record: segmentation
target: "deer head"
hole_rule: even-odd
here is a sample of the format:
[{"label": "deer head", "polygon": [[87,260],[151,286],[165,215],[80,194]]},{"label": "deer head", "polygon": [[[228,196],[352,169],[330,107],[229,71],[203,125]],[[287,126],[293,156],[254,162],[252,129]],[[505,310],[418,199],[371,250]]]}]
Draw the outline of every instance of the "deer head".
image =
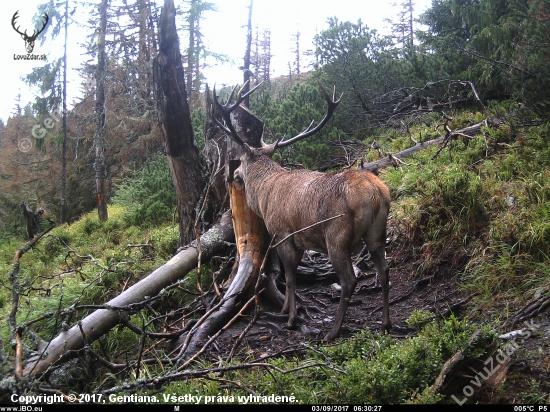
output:
[{"label": "deer head", "polygon": [[12,18],[12,26],[17,33],[19,33],[25,42],[26,51],[30,54],[33,50],[35,41],[38,35],[43,31],[47,24],[49,20],[48,14],[44,14],[45,21],[44,22],[42,28],[38,31],[35,30],[31,36],[27,36],[27,31],[23,32],[19,31],[19,26],[17,27],[15,26],[16,20],[19,16],[18,15],[18,11],[16,11]]}]

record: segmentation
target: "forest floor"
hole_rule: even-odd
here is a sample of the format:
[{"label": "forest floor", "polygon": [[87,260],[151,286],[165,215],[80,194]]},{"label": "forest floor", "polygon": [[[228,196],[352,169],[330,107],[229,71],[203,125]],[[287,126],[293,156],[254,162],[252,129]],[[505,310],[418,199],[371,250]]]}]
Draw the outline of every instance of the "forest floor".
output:
[{"label": "forest floor", "polygon": [[[311,341],[320,341],[332,325],[340,298],[338,279],[332,269],[326,256],[315,252],[306,254],[301,266],[310,269],[318,267],[317,273],[298,276],[297,285],[299,320],[295,329],[290,331],[286,326],[288,315],[280,315],[278,308],[264,306],[257,320],[244,338],[244,345],[250,350],[272,353],[294,346],[298,348],[305,339]],[[406,321],[414,309],[432,310],[437,313],[448,314],[450,307],[464,300],[455,281],[449,276],[434,276],[420,280],[402,268],[394,268],[390,274],[390,315],[392,323],[391,335],[400,338],[414,335],[415,331],[407,325]],[[375,332],[380,331],[382,320],[382,295],[380,285],[375,286],[376,270],[363,259],[357,267],[361,270],[355,292],[352,296],[341,333],[341,338],[347,338],[365,328]],[[220,348],[232,345],[251,319],[245,319],[231,328],[217,340]]]},{"label": "forest floor", "polygon": [[[550,322],[548,310],[530,320],[536,329],[528,339],[518,339],[519,347],[506,363],[501,365],[494,360],[493,373],[486,382],[482,378],[480,388],[470,381],[476,380],[477,372],[487,376],[484,367],[491,369],[480,360],[477,364],[459,365],[449,374],[440,392],[449,396],[454,395],[460,402],[475,403],[533,403],[550,402],[540,396],[541,392],[548,394],[550,378]],[[286,327],[287,315],[280,315],[278,309],[264,306],[257,319],[237,347],[237,356],[263,356],[294,348],[301,349],[304,343],[313,345],[321,340],[331,327],[339,300],[338,281],[326,256],[315,252],[307,252],[301,264],[309,274],[298,276],[297,287],[300,321],[295,329],[290,330]],[[420,278],[413,272],[407,259],[398,261],[389,256],[390,269],[390,314],[392,325],[391,336],[400,339],[417,335],[415,330],[407,325],[406,321],[415,309],[429,310],[440,318],[448,318],[452,313],[460,320],[472,297],[465,294],[448,266],[442,265],[438,273],[428,277]],[[357,262],[358,283],[352,297],[341,332],[341,338],[347,338],[365,328],[376,334],[380,330],[382,318],[382,295],[380,286],[374,287],[375,273],[373,265],[364,257]],[[250,316],[238,322],[218,338],[216,348],[210,354],[215,358],[227,356],[250,321]],[[496,348],[489,348],[485,361],[496,356]],[[466,397],[470,391],[466,386],[472,387],[474,394]],[[513,329],[527,329],[523,324]]]}]

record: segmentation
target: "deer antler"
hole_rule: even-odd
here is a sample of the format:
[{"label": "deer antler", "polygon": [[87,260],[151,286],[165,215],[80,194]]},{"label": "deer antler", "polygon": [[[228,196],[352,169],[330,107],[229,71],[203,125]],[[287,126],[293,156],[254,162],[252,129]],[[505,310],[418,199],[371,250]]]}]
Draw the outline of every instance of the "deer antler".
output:
[{"label": "deer antler", "polygon": [[217,124],[237,143],[242,146],[248,146],[238,135],[232,124],[230,116],[231,112],[241,104],[247,96],[248,96],[258,88],[263,83],[260,83],[252,89],[244,94],[243,93],[244,88],[249,82],[248,80],[238,92],[236,101],[232,104],[230,104],[237,86],[234,87],[228,100],[224,106],[220,103],[216,94],[216,87],[213,88],[213,97],[219,111],[220,111],[225,122],[225,126],[214,114],[211,108],[213,117]]},{"label": "deer antler", "polygon": [[22,36],[27,37],[26,30],[23,34],[20,30],[19,32],[19,27],[16,28],[15,25],[16,20],[19,16],[18,15],[18,11],[16,11],[13,16],[12,19],[12,23],[11,21],[12,26],[16,32]]},{"label": "deer antler", "polygon": [[[332,99],[326,90],[318,80],[318,83],[328,105],[327,112],[325,116],[321,121],[315,128],[311,129],[314,122],[314,119],[307,128],[303,131],[297,135],[287,140],[284,140],[274,143],[275,147],[273,149],[289,146],[295,142],[315,134],[320,131],[332,116],[335,110],[341,101],[343,94],[343,92],[339,99],[335,101],[336,92],[335,85],[334,87]],[[265,145],[268,146],[273,146],[271,145]]]},{"label": "deer antler", "polygon": [[[301,133],[285,141],[284,137],[274,143],[270,144],[264,143],[262,135],[261,144],[265,154],[271,156],[276,149],[280,147],[285,147],[292,144],[297,141],[310,136],[321,130],[331,117],[341,101],[343,93],[337,101],[335,88],[334,89],[332,98],[319,81],[318,83],[328,105],[327,109],[327,113],[317,126],[311,129],[314,121]],[[259,87],[261,83],[251,90],[244,94],[242,92],[247,83],[239,90],[236,101],[232,104],[230,104],[236,89],[235,85],[226,104],[222,105],[219,101],[214,86],[213,93],[213,97],[218,109],[222,114],[225,124],[219,121],[213,113],[213,116],[217,124],[237,143],[246,148],[248,145],[239,137],[232,124],[230,117],[231,112],[249,95]]]}]

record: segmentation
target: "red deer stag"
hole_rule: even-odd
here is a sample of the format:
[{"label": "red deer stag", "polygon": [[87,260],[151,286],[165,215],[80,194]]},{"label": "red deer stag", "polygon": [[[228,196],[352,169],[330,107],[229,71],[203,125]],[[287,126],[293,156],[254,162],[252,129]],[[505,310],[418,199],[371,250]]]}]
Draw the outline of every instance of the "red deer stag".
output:
[{"label": "red deer stag", "polygon": [[329,120],[341,100],[336,100],[319,84],[328,104],[327,114],[315,128],[311,129],[312,124],[300,134],[284,141],[280,140],[270,145],[265,144],[262,137],[261,148],[252,148],[240,138],[231,122],[230,114],[243,100],[242,89],[238,94],[236,102],[231,104],[235,88],[226,105],[220,105],[214,88],[214,100],[226,123],[216,120],[219,126],[235,141],[244,148],[245,154],[240,158],[241,164],[234,173],[235,184],[245,187],[247,203],[264,221],[268,232],[279,241],[295,232],[312,225],[312,227],[291,236],[276,248],[285,268],[286,292],[282,311],[289,314],[288,326],[293,328],[297,315],[295,292],[297,267],[306,248],[327,254],[341,283],[341,295],[335,321],[325,340],[330,341],[339,335],[349,302],[357,282],[352,266],[351,254],[360,251],[363,241],[370,252],[381,282],[383,297],[383,316],[382,331],[388,331],[391,327],[388,298],[389,286],[389,268],[385,258],[386,227],[390,204],[390,194],[385,184],[373,173],[363,170],[350,170],[341,172],[325,173],[307,170],[287,170],[271,159],[275,150],[317,133]]}]

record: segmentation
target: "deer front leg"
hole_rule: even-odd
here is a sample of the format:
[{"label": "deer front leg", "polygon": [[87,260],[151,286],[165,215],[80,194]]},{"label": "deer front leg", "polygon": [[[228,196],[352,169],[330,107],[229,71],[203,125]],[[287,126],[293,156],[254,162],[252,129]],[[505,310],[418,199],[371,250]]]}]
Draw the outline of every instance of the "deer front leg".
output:
[{"label": "deer front leg", "polygon": [[285,242],[276,248],[284,266],[285,274],[286,288],[284,304],[281,313],[289,313],[288,327],[293,329],[297,317],[296,298],[296,270],[303,254],[302,250],[295,249],[289,242]]}]

